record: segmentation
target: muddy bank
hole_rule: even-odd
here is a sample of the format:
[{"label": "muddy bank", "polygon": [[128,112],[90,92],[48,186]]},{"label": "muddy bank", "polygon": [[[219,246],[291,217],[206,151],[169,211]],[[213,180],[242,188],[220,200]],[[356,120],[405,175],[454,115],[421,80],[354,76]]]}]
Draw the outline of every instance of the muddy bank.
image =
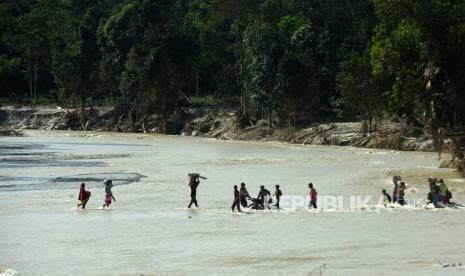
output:
[{"label": "muddy bank", "polygon": [[[275,118],[273,122],[273,134],[268,137],[268,122],[264,120],[252,120],[246,125],[241,124],[235,110],[216,109],[204,107],[178,109],[171,115],[166,123],[166,134],[214,138],[222,140],[266,141],[274,141],[310,145],[326,145],[349,146],[407,151],[425,151],[430,152],[435,150],[430,128],[418,122],[410,123],[401,119],[385,120],[377,124],[375,130],[370,133],[362,122],[314,123],[307,127],[299,128],[291,128],[281,123]],[[79,109],[66,110],[52,107],[28,108],[1,107],[0,112],[0,136],[21,136],[24,129],[59,130],[73,130],[152,133],[160,133],[160,119],[156,114],[148,115],[138,120],[128,118],[109,107],[88,108],[83,121]],[[465,160],[458,154],[452,154],[454,159],[442,162],[441,167],[457,168],[461,173],[465,172]],[[442,152],[450,152],[454,147],[451,139],[445,138],[442,144]]]},{"label": "muddy bank", "polygon": [[[434,151],[433,142],[427,128],[415,126],[410,126],[400,120],[396,122],[390,121],[384,121],[379,124],[374,132],[370,133],[365,129],[363,123],[359,122],[330,123],[322,124],[315,124],[310,127],[301,129],[289,128],[281,126],[273,126],[273,133],[269,138],[268,133],[268,124],[266,120],[262,120],[255,122],[250,122],[250,126],[241,127],[234,112],[216,112],[211,110],[201,116],[194,119],[186,124],[180,135],[186,135],[210,137],[225,140],[281,141],[285,142],[302,144],[319,145],[353,146],[371,148],[390,149],[408,151]],[[445,141],[444,149],[447,150],[447,146],[450,141]]]},{"label": "muddy bank", "polygon": [[[269,138],[267,134],[268,124],[266,120],[252,121],[246,126],[241,126],[234,110],[218,110],[206,108],[190,108],[176,111],[169,119],[167,132],[171,134],[207,137],[226,140],[277,141],[302,144],[321,145],[355,146],[360,147],[389,149],[409,151],[433,151],[433,141],[426,127],[418,126],[410,126],[400,120],[396,121],[385,121],[380,123],[374,132],[368,133],[361,122],[314,124],[307,128],[298,129],[281,126],[277,123],[273,127],[273,133]],[[2,107],[0,111],[0,125],[4,129],[8,129],[11,133],[20,135],[20,131],[24,129],[63,130],[79,130],[159,133],[157,115],[147,116],[135,124],[120,116],[111,108],[95,108],[87,109],[86,122],[81,122],[79,110],[66,110],[58,108],[24,108]],[[444,149],[447,149],[447,140]]]}]

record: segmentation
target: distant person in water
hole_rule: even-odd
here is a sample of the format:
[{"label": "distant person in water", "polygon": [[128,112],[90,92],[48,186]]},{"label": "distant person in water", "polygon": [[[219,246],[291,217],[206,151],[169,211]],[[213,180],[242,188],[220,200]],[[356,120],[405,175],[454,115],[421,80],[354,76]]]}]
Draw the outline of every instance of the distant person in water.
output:
[{"label": "distant person in water", "polygon": [[393,176],[393,182],[394,186],[392,196],[392,203],[396,203],[398,199],[397,196],[398,193],[397,190],[399,186],[401,179],[401,177],[399,176]]},{"label": "distant person in water", "polygon": [[85,188],[85,183],[81,183],[80,188],[79,197],[78,195],[78,200],[80,200],[80,204],[77,205],[77,207],[78,209],[81,205],[83,210],[85,207],[89,199],[90,199],[91,193],[90,191],[86,191]]},{"label": "distant person in water", "polygon": [[238,189],[237,185],[234,185],[233,198],[233,203],[231,207],[231,208],[234,213],[234,208],[237,207],[237,211],[240,212],[241,212],[240,207],[240,193]]},{"label": "distant person in water", "polygon": [[313,184],[311,183],[309,183],[308,186],[310,190],[309,193],[309,197],[310,201],[308,205],[308,209],[314,208],[317,209],[317,192],[313,186]]},{"label": "distant person in water", "polygon": [[188,208],[191,208],[192,204],[195,204],[196,207],[198,207],[198,203],[196,197],[197,188],[200,183],[199,178],[197,175],[193,174],[189,174],[189,184],[188,184],[191,190],[191,200],[188,206]]},{"label": "distant person in water", "polygon": [[109,180],[104,180],[103,182],[105,185],[105,194],[104,203],[102,207],[110,207],[111,203],[112,203],[112,198],[115,202],[116,200],[114,196],[113,196],[111,188],[113,187],[112,180],[108,179]]},{"label": "distant person in water", "polygon": [[397,203],[401,205],[401,206],[405,205],[405,201],[404,197],[405,195],[405,191],[406,185],[405,187],[405,182],[401,181],[400,181],[397,189],[397,193],[396,195],[397,199]]},{"label": "distant person in water", "polygon": [[384,206],[386,207],[387,205],[391,203],[392,200],[390,195],[387,193],[386,189],[384,189],[382,190],[383,198]]},{"label": "distant person in water", "polygon": [[449,204],[450,202],[450,195],[451,195],[446,184],[445,184],[443,179],[439,179],[438,184],[439,189],[440,201],[444,204]]},{"label": "distant person in water", "polygon": [[428,202],[433,204],[435,208],[441,207],[439,206],[440,196],[440,190],[438,186],[436,184],[437,180],[433,177],[429,177],[428,180],[428,184],[430,191],[428,194]]},{"label": "distant person in water", "polygon": [[250,196],[245,186],[245,183],[241,183],[241,187],[239,191],[240,197],[240,203],[245,209],[248,205],[247,200],[247,198],[250,198]]},{"label": "distant person in water", "polygon": [[439,205],[440,195],[440,191],[439,187],[435,185],[435,186],[431,188],[431,190],[428,194],[428,203],[433,203],[434,207],[437,208],[442,207]]},{"label": "distant person in water", "polygon": [[278,185],[275,186],[276,189],[274,195],[276,199],[276,201],[277,201],[275,205],[278,210],[280,209],[280,199],[282,195],[282,191],[280,190],[280,186]]},{"label": "distant person in water", "polygon": [[257,196],[257,198],[259,202],[260,205],[263,206],[264,209],[268,209],[269,207],[269,199],[270,193],[262,184],[260,187],[260,190]]}]

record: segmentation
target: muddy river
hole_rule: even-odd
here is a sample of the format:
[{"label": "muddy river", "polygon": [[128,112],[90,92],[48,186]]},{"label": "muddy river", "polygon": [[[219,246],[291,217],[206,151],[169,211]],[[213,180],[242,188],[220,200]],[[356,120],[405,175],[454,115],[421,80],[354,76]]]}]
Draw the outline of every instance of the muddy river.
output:
[{"label": "muddy river", "polygon": [[[0,137],[0,268],[16,270],[19,275],[313,275],[365,275],[382,274],[437,275],[465,273],[465,269],[455,266],[443,267],[438,263],[465,263],[465,208],[427,209],[423,203],[427,192],[426,177],[433,175],[445,179],[456,203],[465,204],[465,183],[454,171],[438,168],[440,161],[435,153],[402,152],[344,147],[307,146],[276,143],[229,142],[189,137],[99,133],[29,131],[27,137]],[[279,184],[283,193],[282,210],[250,211],[239,214],[231,212],[232,186],[245,182],[251,195],[256,196],[260,185],[264,185],[273,193],[275,184]],[[392,190],[390,179],[395,174],[401,175],[407,184],[406,197],[409,206],[399,208],[382,208],[379,199],[382,189]],[[198,188],[199,209],[186,209],[190,196],[185,174],[195,172],[206,176]],[[113,179],[115,200],[109,209],[102,209],[104,194],[103,179]],[[319,196],[319,210],[308,212],[305,202],[310,181],[314,184]],[[86,210],[76,210],[80,182],[84,182],[92,194]],[[363,205],[353,205],[360,199]]]}]

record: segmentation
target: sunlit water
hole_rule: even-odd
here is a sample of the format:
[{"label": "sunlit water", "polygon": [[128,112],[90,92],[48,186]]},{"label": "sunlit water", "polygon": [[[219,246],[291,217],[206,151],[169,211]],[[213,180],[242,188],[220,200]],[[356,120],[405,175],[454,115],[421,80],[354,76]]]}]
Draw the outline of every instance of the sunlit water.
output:
[{"label": "sunlit water", "polygon": [[[424,198],[427,191],[425,181],[428,176],[435,175],[446,179],[457,203],[464,203],[464,182],[452,171],[437,168],[440,162],[436,154],[333,147],[302,146],[275,143],[225,142],[201,138],[64,132],[49,132],[31,131],[28,137],[0,138],[0,220],[0,267],[13,269],[21,275],[128,275],[219,275],[317,275],[321,272],[331,275],[390,274],[422,275],[461,274],[465,269],[455,267],[443,268],[437,263],[465,263],[465,209],[428,210],[423,208],[352,212],[323,210],[318,213],[308,212],[302,207],[276,212],[257,211],[241,215],[231,213],[232,186],[245,181],[251,194],[256,195],[260,184],[272,189],[279,183],[284,195],[307,196],[307,182],[313,182],[320,196],[328,195],[341,196],[346,200],[353,195],[373,196],[369,204],[376,205],[382,188],[391,189],[389,178],[394,174],[401,174],[409,185],[406,197],[411,201]],[[198,186],[199,210],[186,210],[190,194],[185,178],[188,172],[197,172],[209,177]],[[113,192],[117,200],[109,210],[98,209],[103,204],[104,188],[99,181],[105,178],[114,178]],[[87,183],[92,196],[85,211],[75,209],[81,180]]]}]

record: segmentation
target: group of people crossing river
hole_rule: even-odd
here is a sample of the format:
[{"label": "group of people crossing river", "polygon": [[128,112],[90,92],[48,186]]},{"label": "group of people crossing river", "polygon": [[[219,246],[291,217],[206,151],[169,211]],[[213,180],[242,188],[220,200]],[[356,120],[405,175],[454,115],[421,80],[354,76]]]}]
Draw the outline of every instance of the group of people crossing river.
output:
[{"label": "group of people crossing river", "polygon": [[[429,191],[427,195],[427,204],[432,204],[436,208],[442,208],[448,206],[456,206],[456,203],[451,202],[452,197],[452,193],[448,188],[443,179],[438,179],[432,176],[427,179],[427,183]],[[404,180],[403,182],[401,176],[393,176],[392,182],[394,186],[393,188],[392,197],[387,193],[385,189],[382,190],[382,194],[384,198],[384,205],[387,206],[387,204],[398,204],[402,206],[406,204],[405,193],[406,186]]]},{"label": "group of people crossing river", "polygon": [[[233,212],[237,209],[237,211],[241,212],[241,206],[244,208],[250,208],[256,210],[265,210],[270,209],[273,207],[280,211],[280,200],[283,194],[279,185],[275,185],[275,190],[273,194],[263,185],[260,186],[260,189],[256,198],[251,197],[246,187],[246,183],[240,183],[240,190],[237,185],[234,185],[233,190],[233,201],[231,208]],[[198,207],[197,197],[196,199],[197,191],[197,187],[199,186],[200,182],[199,178],[206,178],[199,175],[200,174],[188,174],[188,184],[191,190],[191,200],[187,208],[191,208],[192,204]],[[310,199],[308,207],[309,209],[313,208],[317,209],[317,192],[312,183],[308,183],[309,191],[309,197]],[[273,205],[273,196],[277,202]],[[252,202],[249,205],[248,200]]]},{"label": "group of people crossing river", "polygon": [[[280,201],[283,194],[279,185],[275,185],[275,190],[273,194],[266,188],[262,185],[256,197],[251,197],[246,187],[246,183],[241,183],[240,188],[235,184],[233,188],[233,202],[231,206],[231,210],[241,212],[241,208],[248,208],[256,210],[265,210],[274,208],[280,211]],[[448,206],[459,206],[455,203],[451,202],[452,194],[445,183],[443,179],[438,179],[434,177],[429,177],[427,181],[429,190],[427,197],[427,203],[432,205],[436,208],[440,208]],[[392,180],[393,186],[393,190],[391,195],[383,188],[382,193],[385,207],[395,204],[402,206],[407,202],[405,196],[406,185],[400,176],[393,176]],[[192,208],[192,205],[199,206],[197,199],[197,189],[200,183],[200,179],[208,179],[195,173],[190,173],[188,176],[188,183],[191,193],[191,199],[188,208]],[[113,186],[111,179],[103,180],[105,187],[105,192],[103,208],[110,207],[112,200],[116,201],[111,189]],[[90,198],[92,192],[85,190],[85,183],[81,183],[78,199],[81,202],[76,206],[85,209],[86,205]],[[308,209],[317,209],[317,192],[312,182],[308,184],[309,194]]]},{"label": "group of people crossing river", "polygon": [[[116,201],[115,197],[114,197],[111,189],[113,186],[112,181],[111,179],[107,179],[102,181],[105,186],[105,192],[104,203],[101,208],[109,208],[111,204],[112,200]],[[77,208],[81,207],[84,210],[91,196],[91,192],[85,189],[85,183],[81,183],[79,192],[78,199],[80,202],[77,206]]]}]

